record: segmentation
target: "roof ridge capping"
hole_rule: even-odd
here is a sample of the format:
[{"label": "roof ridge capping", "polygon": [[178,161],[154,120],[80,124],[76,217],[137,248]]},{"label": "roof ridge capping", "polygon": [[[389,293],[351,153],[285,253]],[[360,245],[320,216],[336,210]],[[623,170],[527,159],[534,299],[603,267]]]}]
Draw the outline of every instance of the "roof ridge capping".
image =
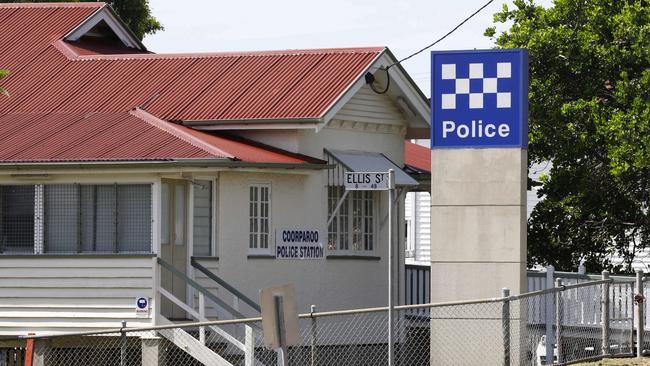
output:
[{"label": "roof ridge capping", "polygon": [[107,4],[104,2],[45,2],[41,3],[0,3],[0,8],[23,8],[27,9],[32,8],[100,8],[105,6]]},{"label": "roof ridge capping", "polygon": [[386,47],[359,47],[355,48],[352,47],[348,48],[328,48],[306,49],[273,50],[255,51],[236,51],[214,52],[167,53],[153,53],[119,54],[80,55],[75,59],[80,60],[102,60],[125,59],[172,59],[195,58],[243,57],[259,57],[282,56],[295,56],[308,55],[331,54],[379,53],[386,49]]}]

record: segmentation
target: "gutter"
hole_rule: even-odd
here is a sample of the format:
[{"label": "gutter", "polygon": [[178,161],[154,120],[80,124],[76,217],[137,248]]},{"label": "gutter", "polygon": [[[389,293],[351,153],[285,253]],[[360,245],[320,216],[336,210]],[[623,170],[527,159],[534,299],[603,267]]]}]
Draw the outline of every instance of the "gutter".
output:
[{"label": "gutter", "polygon": [[98,169],[131,168],[135,169],[146,168],[185,168],[189,167],[206,168],[212,167],[235,168],[285,169],[319,170],[328,169],[333,169],[334,165],[326,164],[294,163],[266,163],[234,161],[227,159],[175,159],[177,160],[155,161],[94,161],[82,162],[78,161],[64,162],[32,162],[10,163],[0,163],[0,171],[5,170],[33,170],[56,169]]}]

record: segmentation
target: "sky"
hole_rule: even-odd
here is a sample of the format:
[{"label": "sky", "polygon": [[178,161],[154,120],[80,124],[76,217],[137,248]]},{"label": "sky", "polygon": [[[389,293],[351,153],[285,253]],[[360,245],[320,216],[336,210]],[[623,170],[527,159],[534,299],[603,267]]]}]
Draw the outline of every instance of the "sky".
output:
[{"label": "sky", "polygon": [[[247,0],[243,1],[187,0],[150,0],[151,11],[166,29],[145,38],[144,42],[148,49],[158,53],[241,51],[380,46],[388,46],[399,60],[426,46],[446,33],[488,1],[486,0],[336,0],[318,1],[300,0]],[[504,4],[512,5],[512,0],[495,0],[492,4],[431,50],[472,49],[484,49],[493,47],[493,41],[483,35],[486,28],[492,25],[493,14],[501,9]],[[430,52],[426,51],[401,64],[426,95],[430,95]],[[543,5],[549,5],[552,0],[537,0]]]}]

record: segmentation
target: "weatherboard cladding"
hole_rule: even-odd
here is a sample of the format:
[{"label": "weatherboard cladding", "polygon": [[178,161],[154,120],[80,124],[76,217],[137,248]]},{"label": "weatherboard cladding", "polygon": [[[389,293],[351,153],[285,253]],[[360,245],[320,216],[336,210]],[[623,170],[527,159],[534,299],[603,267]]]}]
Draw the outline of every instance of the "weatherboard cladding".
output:
[{"label": "weatherboard cladding", "polygon": [[0,67],[10,69],[11,74],[0,83],[11,92],[11,98],[0,98],[0,160],[7,162],[36,161],[137,160],[191,158],[216,158],[265,163],[323,163],[319,160],[293,154],[239,139],[191,130],[169,121],[289,120],[319,119],[363,73],[382,52],[384,48],[329,49],[197,54],[158,55],[149,53],[133,54],[133,49],[124,49],[123,54],[103,55],[81,49],[83,45],[67,44],[63,38],[95,13],[102,10],[104,3],[65,3],[21,4],[0,4],[0,20],[3,30],[0,34]]}]

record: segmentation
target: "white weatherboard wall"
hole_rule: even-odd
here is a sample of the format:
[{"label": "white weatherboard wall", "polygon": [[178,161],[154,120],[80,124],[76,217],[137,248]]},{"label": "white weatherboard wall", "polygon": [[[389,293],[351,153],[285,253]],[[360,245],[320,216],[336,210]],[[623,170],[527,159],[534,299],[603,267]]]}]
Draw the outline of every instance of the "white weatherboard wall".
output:
[{"label": "white weatherboard wall", "polygon": [[[278,260],[274,259],[275,230],[288,227],[318,229],[324,238],[322,244],[326,245],[327,229],[326,193],[320,171],[301,176],[284,174],[221,173],[219,181],[220,197],[219,208],[224,213],[219,216],[220,235],[219,272],[220,276],[253,299],[259,299],[259,289],[291,283],[295,285],[299,312],[307,312],[311,304],[317,305],[320,310],[339,309],[386,305],[387,280],[386,240],[375,243],[377,249],[370,255],[378,257],[373,259],[337,259],[329,258],[318,260]],[[256,182],[270,183],[272,188],[270,253],[268,257],[249,257],[248,244],[248,184]],[[383,225],[378,232],[378,238],[386,238],[387,225]],[[384,213],[388,202],[383,197],[379,204]],[[325,250],[326,257],[335,253]]]},{"label": "white weatherboard wall", "polygon": [[96,256],[82,256],[75,258],[68,256],[45,256],[0,256],[0,335],[23,335],[30,331],[36,331],[40,334],[49,334],[75,331],[121,327],[121,320],[126,320],[129,326],[151,326],[152,317],[135,317],[135,296],[146,296],[153,297],[153,261],[151,256]]},{"label": "white weatherboard wall", "polygon": [[370,123],[374,125],[395,125],[399,126],[403,125],[403,116],[397,107],[386,94],[378,94],[373,91],[365,84],[341,109],[335,117],[335,119]]}]

